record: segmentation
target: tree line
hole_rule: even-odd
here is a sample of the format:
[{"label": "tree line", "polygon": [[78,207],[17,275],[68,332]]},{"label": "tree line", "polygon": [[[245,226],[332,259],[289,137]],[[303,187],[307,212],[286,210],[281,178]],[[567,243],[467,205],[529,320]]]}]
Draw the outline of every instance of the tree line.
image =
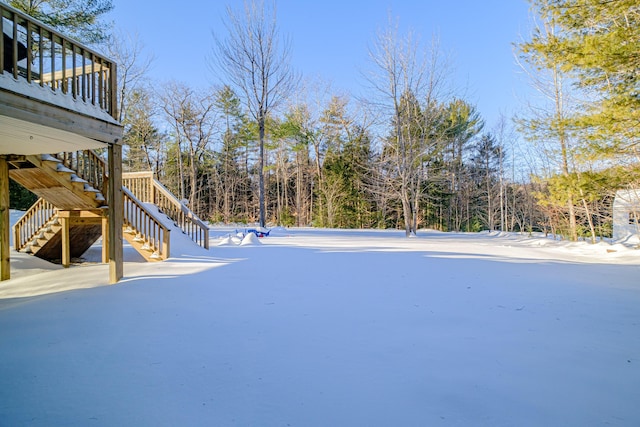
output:
[{"label": "tree line", "polygon": [[[382,134],[375,134],[376,126],[367,120],[367,115],[354,111],[350,97],[333,95],[320,105],[292,104],[281,115],[267,116],[264,149],[264,173],[266,219],[268,224],[350,228],[398,228],[413,233],[420,227],[461,231],[498,230],[530,230],[537,227],[533,184],[510,179],[509,135],[484,131],[483,123],[474,106],[461,99],[452,99],[427,105],[407,91],[399,97],[397,120],[391,127],[380,127]],[[196,214],[211,221],[228,223],[259,222],[260,142],[258,125],[243,109],[240,97],[227,85],[210,93],[196,92],[178,84],[168,84],[154,107],[151,94],[142,89],[134,90],[125,117],[127,153],[124,161],[126,170],[152,170],[163,184],[186,201]],[[157,127],[157,117],[170,124],[164,132]]]},{"label": "tree line", "polygon": [[[125,165],[129,170],[150,169],[170,189],[181,196],[198,215],[216,223],[252,222],[286,225],[352,228],[398,228],[410,235],[425,227],[448,231],[511,230],[534,230],[538,223],[533,184],[516,180],[514,174],[509,175],[514,139],[505,118],[500,131],[488,132],[474,105],[446,91],[448,66],[436,41],[426,48],[416,44],[410,34],[400,35],[394,22],[378,34],[371,52],[370,97],[355,101],[348,95],[327,92],[327,87],[305,88],[287,64],[289,54],[287,39],[279,39],[272,10],[263,4],[246,3],[243,11],[228,10],[227,35],[214,37],[214,65],[228,80],[228,84],[201,92],[181,83],[171,82],[155,93],[140,86],[129,92],[124,109],[126,156]],[[294,89],[306,95],[294,97]],[[131,58],[121,58],[125,65]]]},{"label": "tree line", "polygon": [[[186,202],[197,215],[212,222],[355,228],[398,228],[413,236],[421,227],[449,231],[543,231],[573,239],[611,235],[611,206],[615,190],[640,186],[638,139],[640,104],[638,79],[640,42],[639,7],[636,0],[530,0],[535,23],[530,39],[514,45],[517,58],[533,84],[548,102],[524,108],[515,118],[504,117],[489,129],[473,104],[449,89],[449,66],[435,39],[424,47],[411,32],[401,34],[394,20],[373,37],[366,95],[355,100],[349,94],[332,93],[327,85],[311,85],[290,68],[289,40],[279,35],[274,8],[262,2],[246,1],[241,9],[228,8],[223,33],[213,35],[211,65],[224,78],[222,84],[203,90],[175,80],[161,85],[143,81],[148,63],[139,44],[111,35],[108,48],[119,65],[120,113],[125,129],[125,170],[152,170],[159,181]],[[110,1],[98,2],[94,18],[111,8]],[[521,138],[529,142],[529,156],[522,153]]]}]

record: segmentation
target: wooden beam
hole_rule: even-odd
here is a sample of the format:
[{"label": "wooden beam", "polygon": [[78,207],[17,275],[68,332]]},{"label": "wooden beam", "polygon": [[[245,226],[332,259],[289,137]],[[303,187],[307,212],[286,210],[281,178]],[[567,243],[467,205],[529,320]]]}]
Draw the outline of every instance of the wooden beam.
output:
[{"label": "wooden beam", "polygon": [[124,210],[122,184],[122,145],[110,144],[108,152],[109,182],[108,200],[109,236],[109,263],[110,283],[117,283],[123,276],[123,220]]},{"label": "wooden beam", "polygon": [[36,75],[33,81],[37,83],[43,82],[46,83],[63,79],[63,71],[66,76],[75,75],[75,76],[90,75],[95,72],[99,72],[108,71],[109,68],[100,64],[91,63],[84,66],[79,66],[74,69],[58,70],[52,73],[51,72],[43,74],[39,76]]},{"label": "wooden beam", "polygon": [[10,233],[9,200],[9,185],[8,164],[6,159],[4,156],[0,156],[0,281],[6,280],[10,280],[10,257],[9,253],[10,247],[9,243]]},{"label": "wooden beam", "polygon": [[88,112],[81,112],[48,103],[44,100],[32,99],[0,88],[0,115],[6,116],[27,122],[66,131],[105,143],[121,143],[123,135],[123,127],[112,120],[108,121],[97,116],[102,114],[109,116],[106,111],[97,110],[95,116],[90,116]]},{"label": "wooden beam", "polygon": [[25,161],[26,160],[26,156],[24,155],[6,154],[5,157],[8,163],[20,163]]},{"label": "wooden beam", "polygon": [[68,218],[82,222],[82,220],[86,220],[86,223],[100,223],[102,218],[104,217],[106,213],[104,209],[84,209],[82,210],[59,210],[58,213],[59,217],[63,217]]}]

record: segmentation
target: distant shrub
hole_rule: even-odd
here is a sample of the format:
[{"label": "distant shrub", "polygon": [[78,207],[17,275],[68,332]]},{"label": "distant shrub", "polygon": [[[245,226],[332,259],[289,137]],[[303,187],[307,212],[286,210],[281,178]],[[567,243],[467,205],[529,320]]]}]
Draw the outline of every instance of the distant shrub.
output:
[{"label": "distant shrub", "polygon": [[20,210],[25,211],[29,209],[37,200],[38,196],[28,190],[21,185],[11,180],[10,179],[9,185],[9,189],[10,209]]}]

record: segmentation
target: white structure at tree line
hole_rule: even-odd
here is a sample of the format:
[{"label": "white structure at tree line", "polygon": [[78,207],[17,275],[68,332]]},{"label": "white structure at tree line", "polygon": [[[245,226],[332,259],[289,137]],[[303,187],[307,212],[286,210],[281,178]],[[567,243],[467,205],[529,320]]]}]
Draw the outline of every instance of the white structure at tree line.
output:
[{"label": "white structure at tree line", "polygon": [[623,241],[631,243],[640,243],[640,189],[617,190],[613,205],[613,237],[614,241]]}]

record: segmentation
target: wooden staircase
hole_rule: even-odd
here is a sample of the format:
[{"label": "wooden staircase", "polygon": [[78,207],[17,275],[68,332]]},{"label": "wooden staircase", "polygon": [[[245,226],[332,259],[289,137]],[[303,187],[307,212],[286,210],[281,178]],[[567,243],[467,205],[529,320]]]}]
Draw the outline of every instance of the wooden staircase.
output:
[{"label": "wooden staircase", "polygon": [[127,188],[123,186],[124,198],[124,224],[123,237],[148,261],[159,261],[168,258],[170,253],[170,229],[167,227],[132,194]]},{"label": "wooden staircase", "polygon": [[[209,249],[209,226],[196,216],[194,212],[177,199],[170,191],[154,178],[152,170],[151,171],[135,172],[123,173],[123,187],[130,191],[134,198],[143,202],[156,206],[160,212],[164,214],[168,219],[194,242],[205,249]],[[125,191],[125,198],[128,196]]]},{"label": "wooden staircase", "polygon": [[65,160],[47,154],[24,156],[9,162],[9,177],[42,198],[48,201],[59,209],[66,210],[73,210],[94,209],[104,206],[106,202],[101,190],[95,188],[85,179],[79,176],[77,172],[65,165]]},{"label": "wooden staircase", "polygon": [[[78,258],[106,232],[108,221],[105,196],[98,188],[106,188],[107,179],[105,162],[93,150],[52,155],[20,156],[9,161],[9,177],[41,197],[14,226],[14,249],[24,251],[50,261],[61,260],[62,264],[69,263],[71,258]],[[124,202],[124,221],[123,236],[147,261],[162,261],[170,256],[170,229],[130,191],[123,186]],[[103,262],[106,258],[106,242],[103,246]]]},{"label": "wooden staircase", "polygon": [[50,261],[62,261],[64,221],[69,220],[70,258],[78,258],[102,236],[106,209],[78,211],[61,211],[57,209],[49,202],[41,197],[25,214],[14,227],[14,246],[16,250],[20,250]]},{"label": "wooden staircase", "polygon": [[[106,182],[106,167],[100,158],[90,150],[84,152],[20,156],[9,161],[9,177],[26,188],[41,197],[14,227],[14,247],[44,259],[58,261],[63,259],[63,243],[64,223],[68,223],[69,258],[78,258],[102,236],[106,218],[106,201],[102,191],[94,186],[103,186]],[[91,182],[84,178],[94,176]]]}]

